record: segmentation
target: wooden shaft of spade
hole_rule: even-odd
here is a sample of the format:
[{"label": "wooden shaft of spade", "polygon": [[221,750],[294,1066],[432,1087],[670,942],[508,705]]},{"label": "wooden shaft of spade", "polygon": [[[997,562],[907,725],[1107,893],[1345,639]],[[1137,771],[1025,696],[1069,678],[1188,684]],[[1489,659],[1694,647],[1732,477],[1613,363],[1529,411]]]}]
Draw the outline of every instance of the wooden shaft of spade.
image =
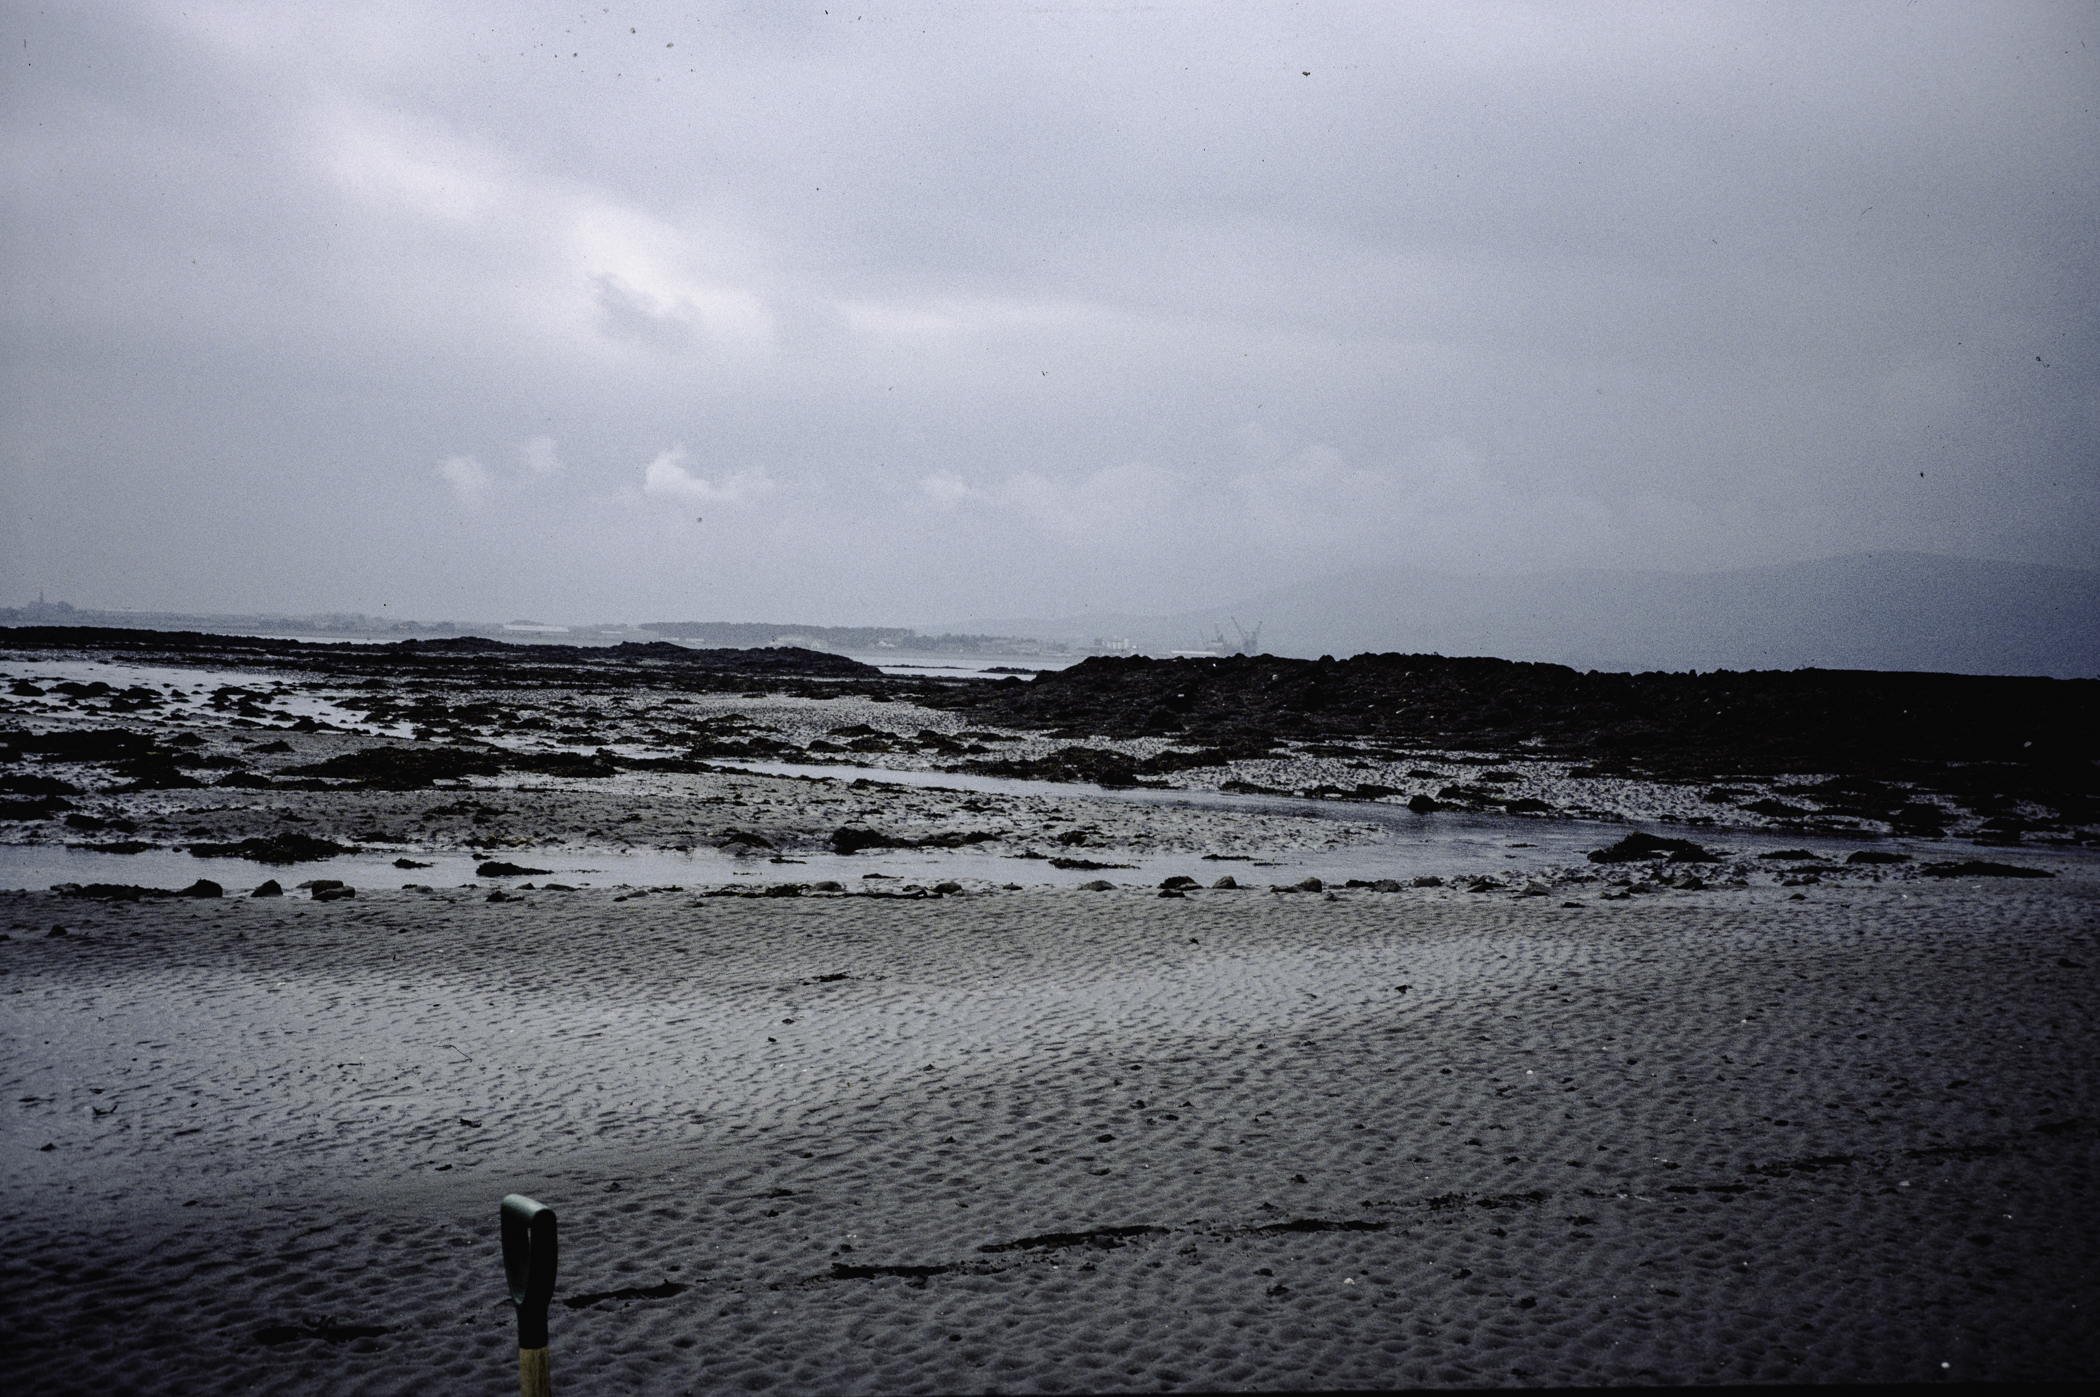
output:
[{"label": "wooden shaft of spade", "polygon": [[532,1349],[519,1349],[519,1356],[521,1397],[551,1397],[549,1354],[547,1347]]}]

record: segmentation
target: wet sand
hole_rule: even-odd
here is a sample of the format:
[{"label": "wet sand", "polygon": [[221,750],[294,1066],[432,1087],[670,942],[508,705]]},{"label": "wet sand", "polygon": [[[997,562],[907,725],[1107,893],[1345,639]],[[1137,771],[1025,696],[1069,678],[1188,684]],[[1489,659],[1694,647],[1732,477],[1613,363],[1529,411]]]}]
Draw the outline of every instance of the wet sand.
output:
[{"label": "wet sand", "polygon": [[560,1210],[565,1254],[552,1327],[555,1380],[568,1391],[1044,1391],[2093,1377],[2099,1368],[2093,990],[2100,880],[2068,863],[2058,878],[1677,891],[1579,908],[1507,896],[1029,891],[920,901],[530,892],[512,903],[361,891],[356,898],[101,904],[21,892],[0,900],[6,1061],[4,1322],[13,1378],[35,1392],[508,1392],[517,1380],[494,1223],[497,1198],[523,1190]]}]

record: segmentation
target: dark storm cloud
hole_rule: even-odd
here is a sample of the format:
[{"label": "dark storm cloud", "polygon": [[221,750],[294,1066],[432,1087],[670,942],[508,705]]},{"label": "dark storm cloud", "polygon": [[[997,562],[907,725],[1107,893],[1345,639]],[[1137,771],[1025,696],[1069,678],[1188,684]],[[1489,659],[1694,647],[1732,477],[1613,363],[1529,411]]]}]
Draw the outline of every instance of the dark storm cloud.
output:
[{"label": "dark storm cloud", "polygon": [[2088,566],[2096,555],[2096,20],[2081,6],[1675,7],[881,6],[140,6],[9,12],[5,590],[115,606],[355,608],[412,615],[794,616],[840,622],[1200,604],[1357,565],[1715,567],[1891,547]]}]

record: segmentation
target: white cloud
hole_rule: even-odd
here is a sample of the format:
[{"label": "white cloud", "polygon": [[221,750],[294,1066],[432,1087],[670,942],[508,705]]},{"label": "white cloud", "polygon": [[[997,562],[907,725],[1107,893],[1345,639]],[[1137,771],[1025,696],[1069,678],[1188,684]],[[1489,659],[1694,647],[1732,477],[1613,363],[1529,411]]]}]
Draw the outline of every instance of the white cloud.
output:
[{"label": "white cloud", "polygon": [[954,472],[935,472],[919,481],[921,491],[942,507],[951,509],[977,493]]},{"label": "white cloud", "polygon": [[496,158],[487,150],[365,110],[344,109],[328,118],[323,159],[341,189],[366,203],[436,223],[463,226],[478,223],[493,215],[510,194]]},{"label": "white cloud", "polygon": [[450,484],[461,501],[470,506],[480,503],[494,479],[493,473],[475,457],[467,455],[456,455],[445,458],[437,467],[439,474]]},{"label": "white cloud", "polygon": [[732,504],[744,502],[774,490],[775,484],[763,469],[739,470],[713,481],[696,476],[686,469],[687,453],[682,446],[675,445],[651,461],[644,471],[644,493],[653,497],[708,504]]},{"label": "white cloud", "polygon": [[558,454],[556,441],[550,436],[541,435],[533,438],[524,444],[521,450],[526,469],[535,476],[546,477],[560,474],[566,467]]}]

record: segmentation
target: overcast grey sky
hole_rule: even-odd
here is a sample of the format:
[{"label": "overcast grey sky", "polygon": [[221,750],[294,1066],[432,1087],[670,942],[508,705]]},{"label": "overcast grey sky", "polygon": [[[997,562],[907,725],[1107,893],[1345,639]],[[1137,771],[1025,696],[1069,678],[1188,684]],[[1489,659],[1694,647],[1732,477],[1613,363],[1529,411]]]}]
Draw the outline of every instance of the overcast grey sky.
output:
[{"label": "overcast grey sky", "polygon": [[1199,606],[1353,567],[1402,564],[1499,573],[1571,566],[1710,569],[1893,548],[2090,567],[2100,558],[2100,6],[1971,3],[1760,6],[1285,4],[243,4],[7,3],[1,605],[45,592],[81,605],[558,619],[790,619],[839,624]]}]

